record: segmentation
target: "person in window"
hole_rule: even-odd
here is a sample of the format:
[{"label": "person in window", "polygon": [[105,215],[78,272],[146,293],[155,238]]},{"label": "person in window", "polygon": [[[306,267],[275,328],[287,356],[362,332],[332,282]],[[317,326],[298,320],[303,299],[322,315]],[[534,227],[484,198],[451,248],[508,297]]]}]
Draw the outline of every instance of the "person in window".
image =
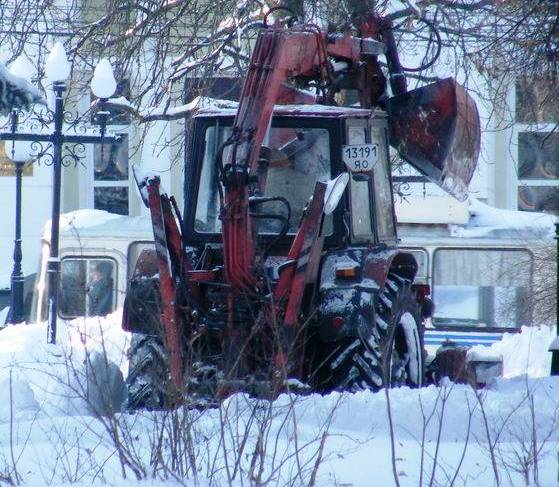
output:
[{"label": "person in window", "polygon": [[91,272],[91,280],[88,287],[89,305],[89,311],[88,316],[104,316],[112,311],[113,290],[112,267],[109,262],[99,262]]}]

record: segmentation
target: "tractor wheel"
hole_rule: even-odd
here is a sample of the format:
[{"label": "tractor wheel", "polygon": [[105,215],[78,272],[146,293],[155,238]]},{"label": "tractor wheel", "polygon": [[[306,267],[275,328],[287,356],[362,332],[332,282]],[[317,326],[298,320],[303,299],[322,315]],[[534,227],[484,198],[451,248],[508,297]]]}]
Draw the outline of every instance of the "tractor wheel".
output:
[{"label": "tractor wheel", "polygon": [[157,336],[134,333],[132,337],[131,344],[128,352],[129,364],[129,372],[126,381],[128,393],[127,400],[127,410],[143,409],[153,410],[165,408],[169,404],[170,374],[167,355],[161,339]]},{"label": "tractor wheel", "polygon": [[327,359],[323,365],[328,371],[327,389],[356,391],[368,389],[377,390],[386,385],[393,387],[405,386],[418,387],[423,383],[423,349],[419,332],[420,320],[420,308],[412,291],[410,281],[395,274],[389,274],[384,290],[379,297],[375,312],[375,321],[367,338],[363,336],[340,343]]}]

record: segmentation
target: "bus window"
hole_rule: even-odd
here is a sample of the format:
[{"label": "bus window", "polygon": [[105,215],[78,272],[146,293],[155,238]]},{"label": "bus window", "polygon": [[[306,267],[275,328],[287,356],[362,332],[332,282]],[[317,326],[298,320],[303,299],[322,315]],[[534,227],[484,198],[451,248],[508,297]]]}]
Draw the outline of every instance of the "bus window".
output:
[{"label": "bus window", "polygon": [[530,291],[532,279],[532,256],[528,251],[522,250],[490,249],[437,249],[434,254],[433,271],[433,296],[435,304],[434,324],[440,326],[456,326],[514,328],[530,324]]},{"label": "bus window", "polygon": [[61,267],[59,297],[59,305],[60,315],[65,318],[73,318],[81,316],[104,316],[114,311],[116,303],[115,294],[115,282],[116,266],[113,260],[97,258],[67,258],[62,260]]}]

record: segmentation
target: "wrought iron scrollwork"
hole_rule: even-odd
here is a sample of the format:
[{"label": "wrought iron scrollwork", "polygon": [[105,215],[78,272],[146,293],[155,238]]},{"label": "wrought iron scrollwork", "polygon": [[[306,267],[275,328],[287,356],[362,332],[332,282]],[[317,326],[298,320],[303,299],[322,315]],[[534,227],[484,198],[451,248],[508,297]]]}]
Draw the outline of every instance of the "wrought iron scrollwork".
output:
[{"label": "wrought iron scrollwork", "polygon": [[85,158],[86,148],[85,144],[81,143],[73,143],[65,145],[65,152],[63,153],[61,162],[63,166],[68,167],[73,166],[74,167],[78,167],[78,164],[85,168],[86,166],[83,161]]},{"label": "wrought iron scrollwork", "polygon": [[[85,160],[87,155],[86,142],[80,140],[80,136],[91,136],[91,128],[84,122],[92,116],[89,111],[84,114],[74,111],[64,111],[62,115],[64,137],[69,137],[64,142],[61,165],[65,167],[86,167]],[[16,111],[8,117],[0,119],[0,131],[9,134],[24,133],[40,135],[44,137],[51,135],[51,128],[54,123],[55,114],[52,109],[43,109],[32,112]],[[33,161],[39,165],[52,166],[54,162],[53,142],[33,140],[30,145]],[[95,131],[101,144],[106,143],[106,135],[104,124],[102,124],[101,131]],[[112,137],[108,137],[113,144]]]},{"label": "wrought iron scrollwork", "polygon": [[36,159],[38,165],[43,164],[46,166],[51,166],[54,161],[53,159],[52,144],[38,141],[32,141],[31,144],[31,149],[33,154],[33,158]]}]

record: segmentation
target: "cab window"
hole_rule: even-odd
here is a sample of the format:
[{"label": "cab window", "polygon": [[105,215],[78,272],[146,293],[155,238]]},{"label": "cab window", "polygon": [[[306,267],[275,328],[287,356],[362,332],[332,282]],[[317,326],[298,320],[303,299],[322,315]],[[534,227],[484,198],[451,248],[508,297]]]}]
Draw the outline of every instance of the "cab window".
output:
[{"label": "cab window", "polygon": [[[370,173],[351,173],[349,186],[350,194],[351,214],[352,232],[354,241],[371,241],[373,232],[372,225],[370,185]],[[347,130],[347,139],[349,145],[358,145],[367,143],[366,133],[367,127],[365,121],[352,121]]]},{"label": "cab window", "polygon": [[116,304],[115,288],[116,276],[116,264],[112,259],[102,258],[64,258],[61,263],[61,268],[59,294],[59,311],[61,316],[65,318],[73,318],[83,316],[104,316],[114,311]]},{"label": "cab window", "polygon": [[483,249],[439,249],[435,251],[433,265],[433,296],[435,304],[434,324],[441,326],[462,326],[475,327],[516,328],[530,324],[530,290],[532,278],[532,255],[525,250]]},{"label": "cab window", "polygon": [[379,126],[373,126],[371,129],[371,142],[378,144],[380,154],[384,154],[384,157],[380,156],[378,162],[374,168],[374,185],[375,213],[376,227],[378,239],[381,242],[395,241],[395,229],[393,209],[393,201],[390,174],[388,151],[386,144],[386,128]]},{"label": "cab window", "polygon": [[[266,171],[263,197],[284,198],[289,203],[291,212],[287,233],[293,234],[297,231],[304,209],[313,193],[316,182],[331,180],[330,137],[328,129],[316,127],[294,127],[272,126],[264,144],[270,149],[270,156]],[[220,184],[215,161],[219,150],[231,133],[231,127],[217,125],[206,128],[204,154],[195,213],[195,231],[202,233],[217,233],[221,231],[218,184]],[[283,228],[283,220],[279,217],[287,215],[286,205],[276,199],[251,209],[255,220],[257,232],[261,234],[276,234]],[[332,222],[328,218],[325,222],[325,235],[332,234]]]}]

